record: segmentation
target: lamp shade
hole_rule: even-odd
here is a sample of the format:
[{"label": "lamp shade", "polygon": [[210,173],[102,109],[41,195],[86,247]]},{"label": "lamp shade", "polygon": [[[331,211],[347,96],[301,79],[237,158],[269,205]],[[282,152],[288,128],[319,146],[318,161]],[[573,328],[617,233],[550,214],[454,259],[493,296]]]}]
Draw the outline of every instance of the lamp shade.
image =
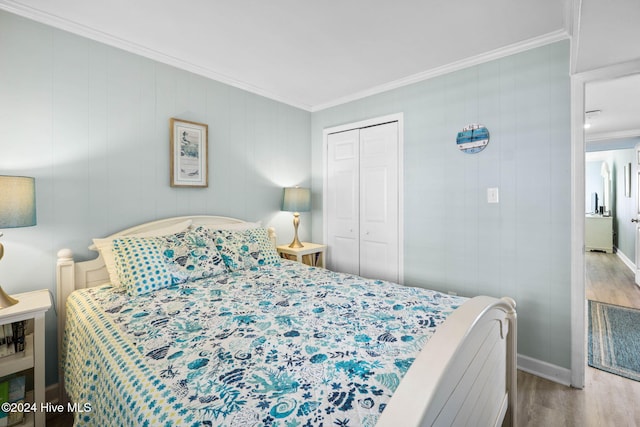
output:
[{"label": "lamp shade", "polygon": [[26,227],[36,225],[35,179],[33,177],[11,176],[0,176],[0,229],[7,228]]},{"label": "lamp shade", "polygon": [[306,212],[310,210],[311,206],[311,193],[309,188],[292,187],[284,188],[282,206],[281,211],[298,212]]}]

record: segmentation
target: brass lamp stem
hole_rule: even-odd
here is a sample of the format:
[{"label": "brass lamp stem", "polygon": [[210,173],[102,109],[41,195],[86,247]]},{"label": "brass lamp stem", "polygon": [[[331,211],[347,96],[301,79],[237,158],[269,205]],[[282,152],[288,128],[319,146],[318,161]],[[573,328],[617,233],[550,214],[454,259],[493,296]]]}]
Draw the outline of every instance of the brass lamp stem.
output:
[{"label": "brass lamp stem", "polygon": [[[3,290],[1,286],[0,287],[0,309],[8,307],[16,304],[19,301],[10,296]],[[4,248],[2,244],[0,242],[0,258],[1,260],[4,254]],[[0,233],[0,237],[4,234]]]},{"label": "brass lamp stem", "polygon": [[299,217],[299,212],[294,212],[294,217],[293,221],[294,227],[294,238],[289,247],[294,248],[300,248],[304,247],[298,238],[298,228],[300,220]]}]

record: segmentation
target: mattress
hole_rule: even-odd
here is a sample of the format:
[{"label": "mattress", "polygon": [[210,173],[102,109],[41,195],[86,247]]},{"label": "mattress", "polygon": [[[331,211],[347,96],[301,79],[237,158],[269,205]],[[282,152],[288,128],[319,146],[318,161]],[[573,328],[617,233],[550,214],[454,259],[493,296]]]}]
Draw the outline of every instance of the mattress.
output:
[{"label": "mattress", "polygon": [[124,290],[107,285],[75,291],[67,300],[67,317],[63,353],[66,390],[72,401],[92,410],[76,414],[76,425],[196,426],[207,425],[235,426],[374,425],[418,353],[438,327],[465,299],[428,290],[338,273],[289,261],[278,264],[232,272],[131,297]]}]

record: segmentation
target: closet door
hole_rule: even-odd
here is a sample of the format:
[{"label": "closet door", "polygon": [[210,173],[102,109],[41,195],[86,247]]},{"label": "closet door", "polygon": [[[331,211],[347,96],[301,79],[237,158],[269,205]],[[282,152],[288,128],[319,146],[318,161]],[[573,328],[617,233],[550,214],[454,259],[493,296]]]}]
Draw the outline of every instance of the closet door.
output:
[{"label": "closet door", "polygon": [[327,216],[327,265],[331,270],[361,275],[365,277],[399,281],[398,201],[399,175],[398,166],[398,126],[397,121],[385,124],[331,134],[327,138]]},{"label": "closet door", "polygon": [[328,135],[327,190],[327,225],[328,249],[327,266],[331,270],[354,274],[359,274],[359,177],[359,129],[352,130]]},{"label": "closet door", "polygon": [[398,129],[397,121],[380,125],[360,129],[360,255],[359,260],[361,276],[398,282]]}]

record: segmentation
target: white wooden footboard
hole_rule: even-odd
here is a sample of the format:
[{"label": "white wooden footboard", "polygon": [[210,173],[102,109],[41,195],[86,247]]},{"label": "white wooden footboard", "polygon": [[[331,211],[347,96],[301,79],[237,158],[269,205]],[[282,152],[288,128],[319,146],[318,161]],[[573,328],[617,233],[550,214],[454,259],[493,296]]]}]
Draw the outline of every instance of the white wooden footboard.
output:
[{"label": "white wooden footboard", "polygon": [[515,303],[511,298],[498,299],[482,296],[471,299],[455,311],[437,330],[408,371],[379,420],[377,426],[385,427],[412,426],[493,426],[516,425],[517,406],[516,347],[517,335]]}]

